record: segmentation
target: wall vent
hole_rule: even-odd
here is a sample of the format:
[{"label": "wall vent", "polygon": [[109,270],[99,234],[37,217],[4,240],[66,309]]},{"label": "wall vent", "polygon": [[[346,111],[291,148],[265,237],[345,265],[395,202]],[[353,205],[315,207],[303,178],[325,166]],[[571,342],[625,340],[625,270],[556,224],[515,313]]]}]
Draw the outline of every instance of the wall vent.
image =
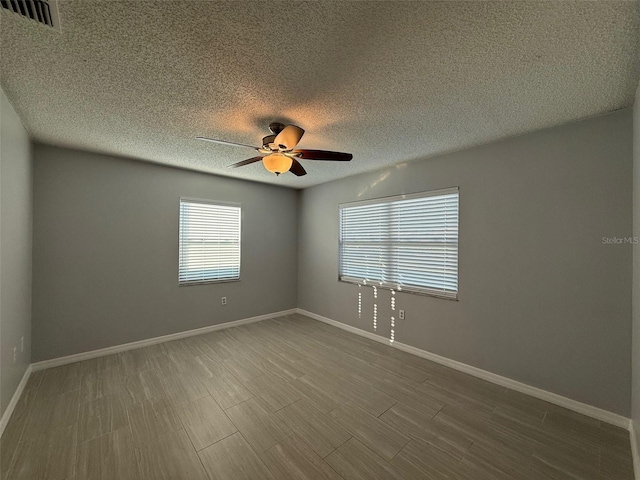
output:
[{"label": "wall vent", "polygon": [[37,22],[48,26],[60,31],[57,0],[0,0],[0,6],[5,9]]}]

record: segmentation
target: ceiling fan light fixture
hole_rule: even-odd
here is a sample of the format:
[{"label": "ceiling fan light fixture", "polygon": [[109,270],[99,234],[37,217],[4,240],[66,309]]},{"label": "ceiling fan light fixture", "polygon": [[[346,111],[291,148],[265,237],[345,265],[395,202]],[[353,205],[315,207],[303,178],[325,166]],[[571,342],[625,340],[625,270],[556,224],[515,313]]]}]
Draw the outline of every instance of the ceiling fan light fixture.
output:
[{"label": "ceiling fan light fixture", "polygon": [[280,153],[274,153],[263,158],[263,164],[265,168],[269,171],[278,175],[285,172],[289,171],[291,167],[293,162],[292,158]]}]

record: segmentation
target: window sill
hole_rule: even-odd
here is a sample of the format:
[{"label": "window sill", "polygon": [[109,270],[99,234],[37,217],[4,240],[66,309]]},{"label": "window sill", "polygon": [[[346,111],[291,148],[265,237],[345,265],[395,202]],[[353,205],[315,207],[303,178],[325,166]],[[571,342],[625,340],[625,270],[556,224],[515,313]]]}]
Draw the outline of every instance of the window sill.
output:
[{"label": "window sill", "polygon": [[362,280],[355,279],[347,277],[338,277],[339,282],[368,287],[377,287],[378,289],[389,290],[395,290],[396,292],[413,294],[418,295],[438,298],[453,301],[458,301],[458,292],[452,293],[445,293],[435,290],[414,288],[405,286],[399,288],[395,285],[393,285],[372,281],[365,284]]},{"label": "window sill", "polygon": [[240,278],[235,279],[212,280],[198,281],[193,281],[178,283],[179,288],[180,287],[184,287],[200,285],[204,285],[222,283],[239,282]]}]

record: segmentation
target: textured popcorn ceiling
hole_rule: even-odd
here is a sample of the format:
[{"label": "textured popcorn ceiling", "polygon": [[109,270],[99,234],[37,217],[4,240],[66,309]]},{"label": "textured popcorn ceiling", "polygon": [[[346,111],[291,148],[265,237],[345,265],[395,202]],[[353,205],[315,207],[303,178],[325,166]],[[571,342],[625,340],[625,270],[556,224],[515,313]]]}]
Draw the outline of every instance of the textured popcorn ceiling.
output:
[{"label": "textured popcorn ceiling", "polygon": [[[1,10],[1,85],[34,139],[42,142],[97,151],[202,171],[300,188],[367,171],[619,109],[632,104],[638,77],[638,10],[637,1],[582,1],[262,2],[59,0],[61,33]],[[309,175],[299,178],[289,174],[275,177],[258,164],[231,170],[226,166],[254,155],[253,151],[194,140],[199,135],[258,145],[273,120],[297,124],[307,131],[299,147],[336,150],[354,153],[351,163],[302,161]]]}]

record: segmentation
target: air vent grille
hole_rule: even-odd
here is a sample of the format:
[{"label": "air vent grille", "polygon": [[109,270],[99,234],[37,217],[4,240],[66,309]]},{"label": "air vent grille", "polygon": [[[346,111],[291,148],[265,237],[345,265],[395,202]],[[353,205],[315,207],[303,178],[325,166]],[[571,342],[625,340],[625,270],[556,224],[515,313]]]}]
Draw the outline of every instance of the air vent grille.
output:
[{"label": "air vent grille", "polygon": [[59,31],[58,13],[56,0],[0,0],[0,6],[5,9],[13,12],[22,16],[53,28]]}]

